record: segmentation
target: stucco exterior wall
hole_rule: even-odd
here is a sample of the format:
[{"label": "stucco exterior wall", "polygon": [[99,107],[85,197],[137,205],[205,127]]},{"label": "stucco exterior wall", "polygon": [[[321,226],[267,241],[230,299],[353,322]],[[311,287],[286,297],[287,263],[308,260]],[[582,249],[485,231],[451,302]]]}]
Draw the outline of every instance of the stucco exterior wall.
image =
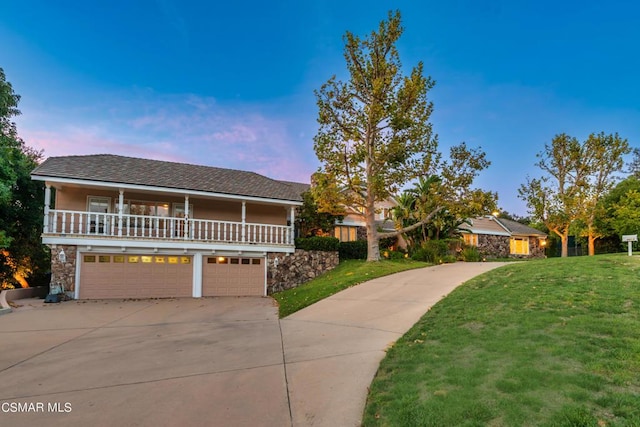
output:
[{"label": "stucco exterior wall", "polygon": [[[240,222],[242,218],[242,201],[203,199],[190,197],[189,202],[191,210],[190,218]],[[119,191],[64,187],[55,191],[55,209],[64,210],[87,211],[88,200],[90,196],[110,198],[110,212],[115,214],[119,196]],[[281,225],[287,225],[289,210],[284,206],[251,203],[246,202],[246,222]],[[173,204],[184,204],[185,198],[174,195],[162,195],[131,192],[125,191],[124,196],[125,200],[144,202],[165,203],[170,204],[169,215],[173,216]]]}]

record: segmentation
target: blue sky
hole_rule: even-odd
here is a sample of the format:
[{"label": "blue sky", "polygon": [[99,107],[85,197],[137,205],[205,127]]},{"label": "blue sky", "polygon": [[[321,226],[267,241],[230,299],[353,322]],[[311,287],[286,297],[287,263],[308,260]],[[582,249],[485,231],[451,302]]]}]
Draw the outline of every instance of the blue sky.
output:
[{"label": "blue sky", "polygon": [[217,2],[169,1],[58,2],[22,0],[18,2],[0,1],[0,64],[21,99],[18,131],[28,145],[44,150],[45,156],[109,153],[251,170],[279,179],[306,181],[319,166],[313,150],[317,111],[313,91],[334,74],[345,79],[342,36],[346,30],[363,35],[375,29],[390,9],[401,10],[405,32],[398,45],[405,73],[420,60],[437,85],[428,95],[435,105],[432,121],[442,150],[463,141],[483,148],[492,164],[476,182],[484,189],[498,191],[501,208],[523,215],[527,209],[517,197],[517,189],[528,175],[536,175],[535,156],[556,134],[564,132],[584,140],[590,132],[617,132],[635,147],[640,139],[640,4],[633,1],[419,1]]}]

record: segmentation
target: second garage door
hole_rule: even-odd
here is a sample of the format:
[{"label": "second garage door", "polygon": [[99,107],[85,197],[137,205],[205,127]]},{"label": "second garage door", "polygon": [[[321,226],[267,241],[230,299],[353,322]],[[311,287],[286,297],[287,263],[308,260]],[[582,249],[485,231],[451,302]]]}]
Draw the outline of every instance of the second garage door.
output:
[{"label": "second garage door", "polygon": [[81,258],[80,291],[79,298],[84,299],[123,298],[149,298],[188,297],[192,296],[193,271],[192,256],[136,255],[108,254],[82,254]]},{"label": "second garage door", "polygon": [[265,273],[264,258],[220,257],[204,257],[203,262],[203,269],[202,292],[202,296],[263,296],[265,285]]}]

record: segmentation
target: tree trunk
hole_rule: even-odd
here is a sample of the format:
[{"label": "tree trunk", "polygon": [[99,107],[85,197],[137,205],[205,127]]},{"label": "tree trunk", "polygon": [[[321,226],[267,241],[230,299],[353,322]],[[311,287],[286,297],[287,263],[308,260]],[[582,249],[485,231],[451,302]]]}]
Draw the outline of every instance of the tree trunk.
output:
[{"label": "tree trunk", "polygon": [[588,255],[590,256],[594,256],[595,254],[595,243],[596,239],[598,238],[591,233],[588,236]]},{"label": "tree trunk", "polygon": [[375,199],[372,191],[367,191],[365,215],[368,247],[367,256],[367,262],[380,260],[379,243],[379,238],[375,220]]},{"label": "tree trunk", "polygon": [[568,257],[568,232],[561,234],[561,257]]},{"label": "tree trunk", "polygon": [[366,222],[367,240],[368,246],[367,257],[367,261],[380,261],[379,242],[378,234],[375,222],[375,211],[373,207],[373,203],[370,204],[372,205],[367,207],[366,216]]}]

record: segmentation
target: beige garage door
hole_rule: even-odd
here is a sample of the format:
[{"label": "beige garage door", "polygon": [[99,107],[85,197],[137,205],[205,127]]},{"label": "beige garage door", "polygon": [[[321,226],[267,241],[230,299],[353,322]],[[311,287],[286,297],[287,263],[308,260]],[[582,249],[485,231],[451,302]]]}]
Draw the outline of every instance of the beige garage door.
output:
[{"label": "beige garage door", "polygon": [[141,255],[103,254],[82,254],[81,259],[81,268],[79,294],[81,299],[128,298],[147,298],[188,297],[192,296],[193,269],[191,256]]},{"label": "beige garage door", "polygon": [[203,296],[264,296],[265,274],[264,258],[220,257],[203,257]]}]

